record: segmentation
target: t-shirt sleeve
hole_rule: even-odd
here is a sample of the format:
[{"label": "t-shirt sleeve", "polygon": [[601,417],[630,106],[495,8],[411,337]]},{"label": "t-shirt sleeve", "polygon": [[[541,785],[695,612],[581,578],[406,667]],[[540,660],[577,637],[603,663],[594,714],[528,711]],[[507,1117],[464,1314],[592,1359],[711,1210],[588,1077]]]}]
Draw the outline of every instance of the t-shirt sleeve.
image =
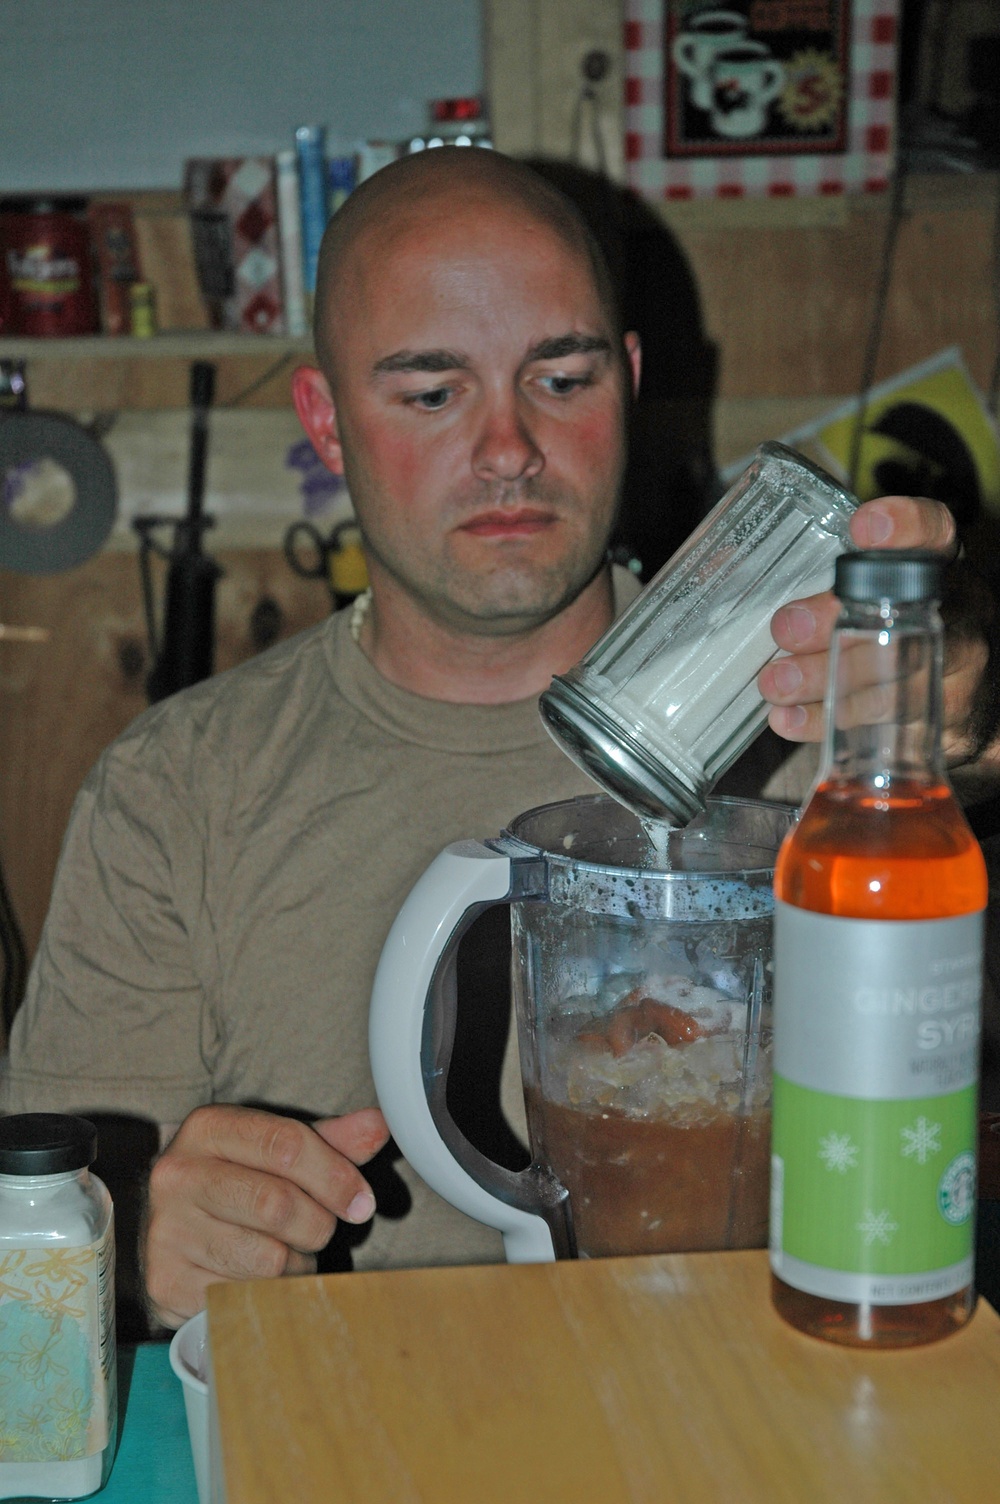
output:
[{"label": "t-shirt sleeve", "polygon": [[14,1020],[7,1055],[0,1063],[0,1111],[129,1112],[160,1122],[177,1123],[196,1106],[211,1100],[211,1066],[215,1036],[213,947],[206,909],[206,843],[186,780],[191,770],[172,768],[154,738],[143,736],[105,752],[77,796],[62,848],[50,908],[22,1004]]}]

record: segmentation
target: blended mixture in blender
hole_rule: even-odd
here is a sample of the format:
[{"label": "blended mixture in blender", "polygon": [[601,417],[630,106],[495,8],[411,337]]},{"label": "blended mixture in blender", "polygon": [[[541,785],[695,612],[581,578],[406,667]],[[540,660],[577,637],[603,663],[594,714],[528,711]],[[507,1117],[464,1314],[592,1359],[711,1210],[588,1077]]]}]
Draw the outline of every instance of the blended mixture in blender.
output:
[{"label": "blended mixture in blender", "polygon": [[654,980],[618,975],[609,979],[601,996],[580,999],[551,1020],[543,1072],[545,1095],[532,1088],[526,1094],[529,1129],[537,1157],[549,1164],[569,1192],[579,1256],[587,1257],[763,1246],[767,1242],[771,1071],[770,1032],[747,1031],[747,1004],[686,976],[659,976]]}]

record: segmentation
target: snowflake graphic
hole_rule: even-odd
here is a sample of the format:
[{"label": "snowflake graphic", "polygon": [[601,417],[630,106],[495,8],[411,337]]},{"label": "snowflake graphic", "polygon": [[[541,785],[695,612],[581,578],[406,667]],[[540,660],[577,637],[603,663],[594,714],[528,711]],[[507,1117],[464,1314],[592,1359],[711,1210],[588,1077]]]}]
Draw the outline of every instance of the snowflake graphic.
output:
[{"label": "snowflake graphic", "polygon": [[819,1156],[828,1170],[845,1174],[848,1170],[856,1167],[858,1150],[848,1134],[840,1134],[831,1131],[826,1137],[820,1140]]},{"label": "snowflake graphic", "polygon": [[886,1209],[876,1213],[866,1209],[863,1219],[857,1225],[857,1230],[862,1233],[865,1246],[870,1246],[876,1242],[886,1246],[892,1241],[892,1237],[899,1225],[892,1221],[890,1212]]},{"label": "snowflake graphic", "polygon": [[930,1156],[941,1151],[940,1139],[941,1123],[930,1123],[925,1117],[919,1116],[914,1125],[902,1128],[901,1135],[903,1142],[901,1152],[903,1156],[914,1156],[919,1164],[924,1165]]}]

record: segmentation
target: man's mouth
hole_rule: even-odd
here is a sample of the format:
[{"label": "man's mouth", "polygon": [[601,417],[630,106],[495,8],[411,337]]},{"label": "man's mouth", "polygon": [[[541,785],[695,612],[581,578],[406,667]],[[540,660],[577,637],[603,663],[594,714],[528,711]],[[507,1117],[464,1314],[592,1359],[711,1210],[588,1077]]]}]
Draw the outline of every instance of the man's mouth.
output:
[{"label": "man's mouth", "polygon": [[552,526],[556,521],[556,515],[550,511],[534,508],[519,508],[514,510],[500,509],[479,513],[461,526],[458,530],[479,537],[516,538],[534,535]]}]

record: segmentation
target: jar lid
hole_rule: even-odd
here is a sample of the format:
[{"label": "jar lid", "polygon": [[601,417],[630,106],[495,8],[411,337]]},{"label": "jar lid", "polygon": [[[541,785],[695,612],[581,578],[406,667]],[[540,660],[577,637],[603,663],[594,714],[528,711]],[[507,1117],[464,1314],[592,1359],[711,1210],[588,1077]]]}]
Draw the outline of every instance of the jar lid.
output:
[{"label": "jar lid", "polygon": [[898,603],[912,603],[940,599],[942,591],[942,576],[946,561],[940,553],[924,550],[868,550],[843,554],[836,559],[834,592],[840,600],[875,603],[885,599]]},{"label": "jar lid", "polygon": [[567,675],[555,676],[538,701],[541,717],[552,738],[579,768],[640,817],[684,826],[702,810],[702,803],[691,782],[691,771],[673,765],[666,750],[650,748],[634,726],[624,721],[611,707],[600,705],[574,683],[575,670],[571,669]]},{"label": "jar lid", "polygon": [[482,101],[474,96],[431,100],[431,119],[436,122],[444,122],[453,121],[458,122],[479,121],[483,114]]},{"label": "jar lid", "polygon": [[97,1153],[97,1130],[90,1121],[76,1116],[45,1113],[29,1113],[0,1117],[0,1174],[32,1176],[54,1174],[85,1168],[93,1162]]}]

